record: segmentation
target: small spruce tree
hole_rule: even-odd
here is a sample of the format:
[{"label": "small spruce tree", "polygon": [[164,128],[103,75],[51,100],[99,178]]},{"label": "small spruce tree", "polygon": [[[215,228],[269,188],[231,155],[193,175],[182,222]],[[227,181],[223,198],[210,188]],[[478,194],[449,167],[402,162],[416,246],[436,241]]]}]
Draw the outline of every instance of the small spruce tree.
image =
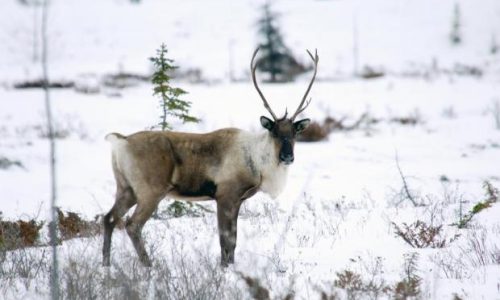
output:
[{"label": "small spruce tree", "polygon": [[454,10],[452,22],[452,29],[450,35],[450,41],[453,45],[457,45],[461,44],[462,40],[461,29],[461,17],[460,8],[457,2],[454,7]]},{"label": "small spruce tree", "polygon": [[277,24],[278,15],[271,10],[270,2],[266,2],[262,7],[262,16],[257,22],[259,35],[261,40],[259,44],[261,51],[261,55],[257,62],[257,68],[262,72],[269,73],[270,76],[269,81],[274,82],[290,81],[296,75],[305,71],[305,68],[300,64],[296,60],[291,54],[284,42],[283,37]]},{"label": "small spruce tree", "polygon": [[165,45],[163,43],[157,51],[157,56],[150,58],[155,68],[155,71],[152,78],[152,82],[154,86],[154,90],[153,95],[160,98],[160,106],[162,110],[160,117],[160,121],[157,125],[162,131],[173,129],[171,123],[167,120],[169,116],[179,119],[184,123],[189,122],[199,122],[199,119],[190,115],[189,110],[191,106],[191,103],[185,100],[180,99],[180,97],[188,93],[184,90],[170,85],[171,76],[168,74],[177,68],[177,66],[173,65],[174,61],[165,57],[168,51]]}]

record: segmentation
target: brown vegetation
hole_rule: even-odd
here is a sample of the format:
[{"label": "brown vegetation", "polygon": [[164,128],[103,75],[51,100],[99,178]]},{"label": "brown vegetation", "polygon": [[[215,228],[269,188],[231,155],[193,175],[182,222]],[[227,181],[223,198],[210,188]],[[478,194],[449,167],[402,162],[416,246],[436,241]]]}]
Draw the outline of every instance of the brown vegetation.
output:
[{"label": "brown vegetation", "polygon": [[43,222],[38,222],[32,219],[28,221],[19,220],[14,222],[10,221],[6,221],[0,220],[0,248],[4,250],[9,250],[18,249],[18,248],[35,246],[36,243],[39,237],[39,232],[43,225]]},{"label": "brown vegetation", "polygon": [[79,215],[73,212],[68,212],[67,211],[65,215],[60,209],[57,210],[58,214],[60,235],[61,240],[66,240],[74,238],[87,237],[96,235],[100,233],[101,228],[101,224],[97,221],[97,217],[92,221],[83,220]]},{"label": "brown vegetation", "polygon": [[396,231],[396,236],[401,237],[404,241],[410,245],[415,248],[442,248],[456,240],[460,235],[456,234],[452,237],[448,239],[445,235],[441,233],[442,229],[442,225],[435,226],[426,224],[425,222],[418,220],[417,221],[409,225],[405,223],[400,227],[394,223],[392,223]]}]

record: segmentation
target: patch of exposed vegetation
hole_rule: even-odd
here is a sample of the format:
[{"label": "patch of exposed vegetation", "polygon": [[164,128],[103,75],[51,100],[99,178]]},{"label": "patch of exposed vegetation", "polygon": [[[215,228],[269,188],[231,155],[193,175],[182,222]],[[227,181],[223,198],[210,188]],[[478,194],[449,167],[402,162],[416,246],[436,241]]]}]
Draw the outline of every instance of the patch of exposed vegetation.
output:
[{"label": "patch of exposed vegetation", "polygon": [[[17,83],[14,84],[14,88],[19,89],[25,89],[42,88],[44,87],[44,83],[42,79],[38,79],[36,80],[30,80]],[[51,88],[62,89],[67,88],[71,88],[74,86],[74,82],[70,81],[52,81],[48,83],[48,87]]]},{"label": "patch of exposed vegetation", "polygon": [[466,228],[469,224],[475,215],[479,214],[482,211],[490,207],[494,203],[498,202],[500,199],[500,194],[499,190],[495,187],[488,181],[483,181],[483,188],[485,191],[485,200],[477,202],[468,213],[462,215],[462,207],[460,207],[460,211],[459,222],[452,224],[460,228]]},{"label": "patch of exposed vegetation", "polygon": [[167,207],[163,209],[158,209],[157,211],[153,216],[153,218],[158,219],[163,219],[185,217],[183,216],[192,217],[202,217],[205,213],[209,212],[210,214],[214,212],[199,204],[187,201],[173,200]]},{"label": "patch of exposed vegetation", "polygon": [[350,123],[348,123],[346,117],[342,118],[336,118],[329,116],[325,118],[322,122],[313,121],[306,129],[297,136],[297,141],[308,142],[312,142],[321,141],[327,139],[329,134],[335,131],[350,131],[359,129],[363,129],[368,132],[372,125],[378,123],[380,120],[371,116],[367,111],[358,118]]},{"label": "patch of exposed vegetation", "polygon": [[397,300],[416,299],[421,293],[421,284],[422,280],[418,274],[418,253],[415,252],[405,255],[405,261],[403,267],[403,279],[395,284],[393,288],[393,298]]},{"label": "patch of exposed vegetation", "polygon": [[374,79],[383,77],[386,75],[384,71],[380,68],[376,68],[371,66],[366,65],[368,66],[364,66],[363,70],[360,72],[359,76],[364,79]]},{"label": "patch of exposed vegetation", "polygon": [[8,169],[14,166],[16,167],[23,168],[24,168],[23,164],[20,161],[16,160],[12,160],[6,157],[0,157],[0,169]]},{"label": "patch of exposed vegetation", "polygon": [[97,221],[97,217],[92,221],[88,221],[83,219],[77,214],[73,212],[67,212],[65,213],[59,209],[57,209],[59,224],[60,238],[63,240],[69,240],[67,239],[86,237],[93,236],[99,234],[101,230],[101,224]]},{"label": "patch of exposed vegetation", "polygon": [[[321,299],[329,300],[344,299],[384,299],[388,298],[393,299],[418,299],[421,295],[421,286],[422,280],[418,273],[418,259],[419,257],[417,253],[404,254],[404,261],[401,279],[393,284],[388,284],[381,275],[384,273],[381,258],[377,257],[371,267],[364,266],[364,273],[368,275],[363,277],[360,273],[347,269],[336,273],[336,278],[333,283],[334,290],[327,292],[319,289]],[[365,264],[361,258],[357,263]]]},{"label": "patch of exposed vegetation", "polygon": [[22,220],[12,221],[6,221],[2,220],[0,215],[0,250],[12,250],[25,247],[31,247],[36,245],[38,241],[40,234],[40,230],[43,226],[43,222],[37,221],[33,219],[26,221]]},{"label": "patch of exposed vegetation", "polygon": [[268,288],[264,287],[261,283],[259,279],[239,273],[239,276],[243,279],[246,284],[248,288],[248,290],[253,299],[260,300],[266,300],[270,299],[270,293]]},{"label": "patch of exposed vegetation", "polygon": [[413,223],[409,225],[406,222],[399,226],[393,222],[392,224],[395,229],[395,234],[403,239],[407,243],[411,246],[415,248],[442,248],[446,246],[456,240],[460,235],[456,233],[453,237],[449,238],[442,233],[443,225],[434,226],[430,225],[422,221],[418,220]]},{"label": "patch of exposed vegetation", "polygon": [[102,84],[106,87],[120,89],[136,86],[141,83],[150,81],[151,77],[149,76],[138,74],[132,73],[128,73],[122,71],[117,73],[105,75],[102,79]]}]

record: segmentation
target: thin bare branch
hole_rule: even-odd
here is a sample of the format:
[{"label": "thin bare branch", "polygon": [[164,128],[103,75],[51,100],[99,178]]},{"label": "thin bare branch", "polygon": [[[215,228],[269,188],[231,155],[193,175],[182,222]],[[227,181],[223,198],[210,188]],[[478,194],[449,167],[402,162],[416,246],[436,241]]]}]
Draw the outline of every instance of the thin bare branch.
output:
[{"label": "thin bare branch", "polygon": [[[396,151],[395,159],[397,168],[401,178],[403,185],[403,189],[405,196],[406,194],[406,199],[410,200],[410,201],[415,207],[419,205],[418,204],[415,198],[410,191],[410,189],[407,183],[406,178],[401,169],[399,162],[399,158],[397,153]],[[401,202],[405,199],[403,198],[404,199],[399,202]]]}]

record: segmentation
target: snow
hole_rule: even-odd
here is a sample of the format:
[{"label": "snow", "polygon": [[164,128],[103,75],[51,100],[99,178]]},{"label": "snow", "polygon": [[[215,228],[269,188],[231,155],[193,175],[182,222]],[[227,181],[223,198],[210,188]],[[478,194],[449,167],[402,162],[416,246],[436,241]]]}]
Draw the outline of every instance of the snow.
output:
[{"label": "snow", "polygon": [[[286,42],[303,62],[307,62],[306,48],[317,48],[320,56],[318,79],[311,91],[312,103],[303,115],[319,122],[328,116],[353,122],[364,112],[381,121],[369,128],[331,133],[326,141],[296,144],[294,164],[289,168],[287,185],[276,201],[261,192],[245,202],[240,214],[236,265],[225,274],[230,281],[238,272],[259,277],[277,298],[293,281],[298,298],[316,298],[316,287],[328,287],[338,273],[348,268],[370,277],[365,267],[381,257],[384,280],[391,285],[402,278],[403,254],[419,252],[418,265],[424,299],[452,298],[455,293],[466,299],[495,299],[499,298],[500,264],[477,265],[465,255],[474,234],[486,234],[488,250],[500,249],[500,206],[496,204],[475,216],[468,230],[448,225],[457,222],[461,200],[464,213],[485,198],[482,183],[487,180],[500,189],[500,130],[495,127],[493,105],[500,100],[500,56],[487,53],[492,34],[500,41],[500,3],[494,0],[470,1],[389,1],[282,1],[272,2],[279,13]],[[50,12],[50,76],[99,86],[101,76],[122,71],[147,75],[151,67],[147,60],[164,41],[171,57],[183,69],[200,69],[208,82],[196,84],[181,81],[173,83],[190,92],[185,98],[192,102],[192,114],[203,119],[199,124],[174,124],[180,131],[205,132],[224,127],[237,127],[254,132],[262,130],[258,120],[266,112],[248,77],[249,60],[257,40],[255,27],[260,1],[175,1],[145,0],[135,5],[123,0],[53,0]],[[124,89],[104,88],[97,94],[83,94],[72,89],[50,90],[57,129],[68,134],[57,141],[58,206],[90,218],[108,211],[113,203],[115,185],[110,162],[110,145],[103,138],[109,132],[131,133],[150,128],[158,122],[158,104],[148,82]],[[0,7],[0,156],[20,161],[23,166],[0,170],[0,209],[3,219],[47,219],[49,208],[48,140],[43,138],[45,122],[41,90],[14,90],[13,83],[39,77],[40,69],[31,59],[33,9],[5,0]],[[170,263],[178,259],[172,251],[186,251],[188,259],[196,264],[198,250],[218,261],[220,255],[215,214],[208,213],[203,217],[149,221],[144,228],[147,243],[155,244]],[[460,234],[457,240],[443,249],[416,249],[397,237],[392,224],[412,223],[417,220],[442,224],[447,237]],[[305,74],[295,83],[260,86],[278,116],[297,107],[311,74]],[[63,262],[82,255],[100,261],[101,236],[64,242],[60,247]],[[353,25],[358,32],[359,66],[381,67],[389,75],[375,81],[353,78]],[[112,259],[126,265],[138,260],[125,231],[114,231]],[[464,45],[451,46],[448,39],[454,4],[459,2],[462,15]],[[396,159],[412,191],[427,202],[418,208],[397,197],[402,185]],[[477,66],[485,71],[482,77],[462,76],[446,72],[458,64]],[[452,258],[460,276],[446,276],[438,257]],[[37,290],[7,289],[11,298],[38,298]],[[391,118],[416,116],[422,121],[413,126],[390,122]],[[422,69],[430,73],[426,76],[402,76]],[[240,82],[229,82],[230,60],[232,71]],[[213,202],[203,204],[214,211]]]}]

